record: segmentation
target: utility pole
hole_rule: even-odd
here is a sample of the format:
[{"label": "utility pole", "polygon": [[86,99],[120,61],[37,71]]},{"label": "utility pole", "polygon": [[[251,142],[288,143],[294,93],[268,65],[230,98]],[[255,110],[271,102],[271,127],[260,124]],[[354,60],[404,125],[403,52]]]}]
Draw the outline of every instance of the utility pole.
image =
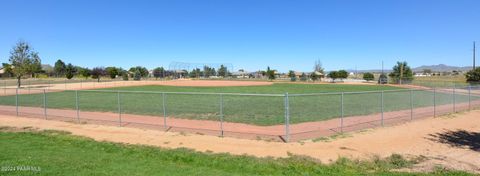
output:
[{"label": "utility pole", "polygon": [[400,66],[400,81],[399,79],[400,83],[399,81],[400,85],[402,85],[403,74],[404,64],[403,62]]},{"label": "utility pole", "polygon": [[476,57],[475,59],[476,55],[476,51],[475,40],[473,43],[473,70],[475,70],[475,63]]}]

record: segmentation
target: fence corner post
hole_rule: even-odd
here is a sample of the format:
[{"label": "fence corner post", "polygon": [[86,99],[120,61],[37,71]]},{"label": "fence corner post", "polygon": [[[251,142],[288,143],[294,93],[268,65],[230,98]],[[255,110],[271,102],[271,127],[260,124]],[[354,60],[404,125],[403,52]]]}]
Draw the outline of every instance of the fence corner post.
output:
[{"label": "fence corner post", "polygon": [[165,103],[166,97],[165,98],[166,94],[164,93],[162,93],[162,104],[163,108],[164,124],[164,128],[167,129],[167,118],[166,105],[166,101]]},{"label": "fence corner post", "polygon": [[413,120],[413,115],[414,103],[413,99],[415,98],[413,96],[414,92],[412,88],[410,91],[410,120]]},{"label": "fence corner post", "polygon": [[342,92],[341,95],[341,119],[340,128],[340,132],[343,133],[344,119],[344,92]]},{"label": "fence corner post", "polygon": [[46,91],[47,90],[43,89],[43,95],[44,103],[43,101],[44,111],[44,115],[45,119],[48,119],[47,114],[47,100]]},{"label": "fence corner post", "polygon": [[453,88],[452,92],[453,100],[452,99],[453,103],[453,113],[457,112],[457,106],[456,108],[457,101],[455,95],[455,91],[456,87],[454,82],[453,84]]},{"label": "fence corner post", "polygon": [[117,97],[118,113],[118,120],[120,128],[122,126],[122,122],[121,109],[121,102],[120,95],[120,91],[117,91]]},{"label": "fence corner post", "polygon": [[290,119],[289,110],[289,97],[288,93],[289,92],[285,93],[284,97],[285,101],[285,142],[287,142],[288,143],[290,139],[289,123]]},{"label": "fence corner post", "polygon": [[19,88],[17,86],[16,91],[15,101],[16,109],[16,116],[20,115],[19,114],[19,101],[18,103],[19,99],[18,101],[19,97],[18,92]]},{"label": "fence corner post", "polygon": [[433,88],[433,94],[434,92],[433,97],[433,103],[434,107],[432,108],[434,108],[434,112],[432,113],[434,113],[434,117],[436,117],[436,87]]},{"label": "fence corner post", "polygon": [[80,123],[79,107],[79,103],[78,90],[75,90],[75,98],[76,110],[76,114],[78,123]]},{"label": "fence corner post", "polygon": [[471,109],[471,85],[469,85],[468,88],[468,94],[469,108],[469,112]]},{"label": "fence corner post", "polygon": [[382,90],[381,93],[381,126],[384,126],[384,90]]},{"label": "fence corner post", "polygon": [[224,119],[223,106],[223,94],[220,94],[220,124],[221,136],[224,137],[224,132],[223,123]]}]

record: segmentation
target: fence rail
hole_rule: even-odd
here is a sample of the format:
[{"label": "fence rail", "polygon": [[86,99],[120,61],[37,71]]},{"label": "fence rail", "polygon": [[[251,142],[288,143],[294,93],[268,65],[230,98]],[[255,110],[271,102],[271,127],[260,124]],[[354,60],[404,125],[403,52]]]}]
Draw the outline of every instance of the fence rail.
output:
[{"label": "fence rail", "polygon": [[81,123],[88,122],[166,130],[171,131],[183,131],[214,135],[273,140],[281,140],[285,142],[316,138],[333,134],[381,126],[423,118],[474,109],[480,106],[480,86],[453,86],[451,87],[354,92],[332,92],[301,94],[265,94],[231,93],[179,92],[135,91],[101,90],[62,90],[31,88],[12,88],[4,87],[4,94],[0,96],[0,113],[13,113],[18,116],[29,116],[50,119],[69,120]]}]

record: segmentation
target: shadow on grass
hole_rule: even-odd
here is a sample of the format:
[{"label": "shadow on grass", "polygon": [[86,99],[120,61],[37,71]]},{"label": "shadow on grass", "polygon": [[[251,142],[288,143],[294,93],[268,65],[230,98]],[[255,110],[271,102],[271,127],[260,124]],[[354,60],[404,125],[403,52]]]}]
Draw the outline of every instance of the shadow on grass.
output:
[{"label": "shadow on grass", "polygon": [[453,131],[449,130],[449,131],[442,132],[442,133],[430,134],[428,139],[437,142],[450,145],[450,146],[455,147],[465,147],[470,149],[474,151],[480,152],[480,133],[476,132],[471,132],[464,130],[459,130]]}]

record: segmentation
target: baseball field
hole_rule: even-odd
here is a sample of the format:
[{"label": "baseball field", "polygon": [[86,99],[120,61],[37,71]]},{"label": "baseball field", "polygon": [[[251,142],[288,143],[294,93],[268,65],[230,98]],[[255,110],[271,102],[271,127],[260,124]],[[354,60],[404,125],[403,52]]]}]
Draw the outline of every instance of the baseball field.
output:
[{"label": "baseball field", "polygon": [[[4,94],[0,98],[0,112],[17,111],[21,117],[32,115],[53,119],[60,116],[81,120],[89,119],[117,121],[124,127],[137,127],[130,124],[136,122],[151,123],[155,132],[151,139],[145,140],[161,139],[161,145],[176,145],[169,149],[95,141],[62,132],[36,129],[3,127],[0,131],[0,143],[6,150],[0,156],[7,162],[2,165],[34,165],[49,170],[42,170],[42,174],[73,172],[77,168],[95,168],[95,172],[102,172],[106,175],[123,174],[148,174],[159,173],[184,175],[189,173],[217,175],[249,175],[253,174],[284,175],[326,174],[333,175],[369,174],[380,175],[419,175],[417,171],[410,173],[397,170],[412,167],[425,161],[420,157],[404,157],[397,154],[361,160],[339,158],[329,164],[322,164],[313,158],[291,154],[287,150],[298,150],[305,142],[309,145],[321,145],[328,148],[328,142],[350,135],[336,131],[340,124],[340,118],[345,129],[350,125],[368,124],[351,130],[355,131],[378,126],[379,120],[412,119],[435,116],[468,109],[479,104],[478,90],[471,87],[462,87],[435,89],[418,87],[365,84],[330,84],[326,83],[314,84],[230,81],[200,81],[190,80],[141,83],[131,82],[127,87],[120,83],[93,87],[86,86],[80,87],[74,83],[67,85],[52,85],[60,87],[72,87],[71,91],[40,85],[19,89],[4,87]],[[219,153],[223,148],[214,149],[214,153],[204,153],[183,149],[184,143],[197,147],[206,147],[203,142],[215,140],[219,133],[215,133],[211,136],[198,131],[209,129],[218,130],[220,121],[222,133],[250,133],[255,136],[270,135],[285,138],[286,113],[288,113],[289,131],[293,142],[282,145],[281,154],[272,150],[265,156],[288,154],[287,158],[259,158],[251,156],[241,156]],[[137,128],[114,128],[100,125],[90,127],[87,123],[89,135],[95,136],[108,131],[108,135],[97,140],[105,139],[122,142],[126,137],[111,139],[117,133],[123,133],[121,129],[131,130]],[[234,146],[243,145],[253,147],[259,157],[262,150],[249,144],[252,140],[230,138],[225,140],[231,141]],[[464,172],[432,169],[427,173],[441,175],[469,175]],[[170,126],[163,135],[169,135],[160,137],[156,134],[162,125]],[[267,140],[255,140],[262,145],[269,146],[280,145]],[[340,144],[335,149],[340,152],[349,150]],[[27,124],[18,118],[11,121],[23,125]],[[22,156],[35,155],[34,160],[23,157],[15,158],[21,154]],[[59,124],[50,128],[62,129],[66,124]],[[90,175],[89,170],[84,170],[77,175]],[[57,122],[40,120],[43,125]],[[185,141],[177,139],[180,135],[190,139]],[[8,124],[11,117],[6,116],[3,120]],[[389,140],[389,134],[378,133]],[[426,122],[418,125],[424,127],[431,122]],[[83,123],[73,125],[83,128]],[[229,147],[227,151],[236,151]],[[371,139],[379,139],[375,135]],[[358,142],[362,146],[367,144]]]}]

